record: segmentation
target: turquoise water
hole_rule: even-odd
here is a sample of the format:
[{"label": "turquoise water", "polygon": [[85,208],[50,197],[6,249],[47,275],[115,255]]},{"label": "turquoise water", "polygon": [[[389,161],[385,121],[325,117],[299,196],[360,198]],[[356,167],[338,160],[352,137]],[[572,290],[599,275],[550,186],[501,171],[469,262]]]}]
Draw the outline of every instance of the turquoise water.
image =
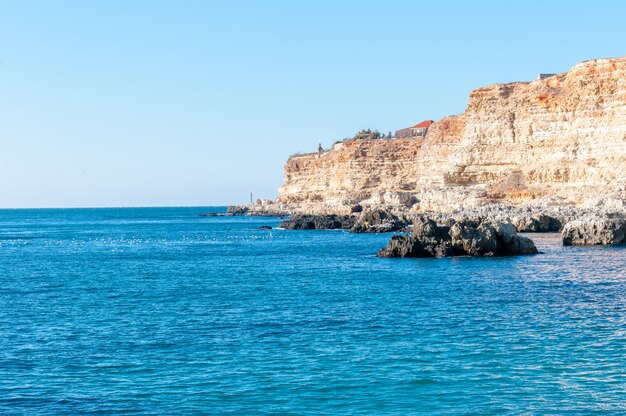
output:
[{"label": "turquoise water", "polygon": [[312,231],[256,230],[261,225],[278,225],[278,219],[197,216],[208,208],[157,208],[145,209],[0,210],[0,414],[8,414],[474,414],[626,414],[626,247],[567,248],[553,235],[532,235],[543,254],[531,257],[431,259],[379,259],[374,256],[390,235],[355,235],[340,231]]}]

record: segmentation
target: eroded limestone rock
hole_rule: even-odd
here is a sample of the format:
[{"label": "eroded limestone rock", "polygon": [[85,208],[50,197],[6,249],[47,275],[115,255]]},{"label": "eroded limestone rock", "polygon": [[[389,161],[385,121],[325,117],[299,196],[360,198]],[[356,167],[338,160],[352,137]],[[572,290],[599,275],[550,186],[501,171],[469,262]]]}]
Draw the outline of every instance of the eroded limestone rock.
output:
[{"label": "eroded limestone rock", "polygon": [[[567,72],[540,80],[486,86],[472,91],[465,113],[435,121],[424,138],[353,140],[336,143],[328,152],[294,156],[288,160],[278,202],[292,207],[299,212],[333,214],[348,214],[356,203],[364,208],[390,204],[421,212],[432,211],[449,213],[458,208],[474,208],[501,202],[517,206],[536,201],[543,201],[543,208],[549,208],[555,200],[582,207],[598,200],[626,200],[626,57],[581,62]],[[525,231],[555,230],[556,224],[546,224],[540,217],[527,221],[524,216],[514,225]]]},{"label": "eroded limestone rock", "polygon": [[605,245],[622,244],[626,243],[626,221],[624,217],[588,217],[581,219],[575,220],[565,224],[562,232],[563,238],[563,244],[567,246],[572,245]]}]

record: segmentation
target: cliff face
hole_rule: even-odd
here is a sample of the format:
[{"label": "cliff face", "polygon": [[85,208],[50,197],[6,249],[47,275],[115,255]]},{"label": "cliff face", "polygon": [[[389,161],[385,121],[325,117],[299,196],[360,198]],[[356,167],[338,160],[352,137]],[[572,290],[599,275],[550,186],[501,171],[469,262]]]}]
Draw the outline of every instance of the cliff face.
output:
[{"label": "cliff face", "polygon": [[422,141],[413,139],[403,139],[391,140],[381,139],[373,140],[353,139],[336,144],[328,151],[319,153],[293,156],[285,164],[285,183],[280,189],[279,203],[287,204],[299,211],[321,213],[348,213],[351,207],[358,203],[365,205],[377,205],[382,204],[411,206],[415,201],[417,170],[416,160]]},{"label": "cliff face", "polygon": [[548,196],[563,197],[577,205],[602,197],[624,197],[623,193],[626,176],[626,58],[589,61],[578,64],[567,73],[528,83],[498,84],[478,89],[472,92],[465,114],[440,121],[453,126],[430,130],[417,160],[419,197],[422,208],[443,209],[456,205],[499,201],[517,203]]},{"label": "cliff face", "polygon": [[524,83],[499,84],[477,89],[471,93],[468,106],[464,114],[445,118],[432,125],[425,139],[410,139],[348,143],[319,157],[292,158],[287,162],[284,185],[280,190],[280,202],[296,202],[314,207],[338,205],[343,201],[370,203],[379,195],[402,193],[403,197],[384,201],[393,204],[409,203],[412,194],[415,199],[414,209],[450,210],[463,206],[500,202],[519,204],[547,197],[563,198],[571,203],[579,205],[605,198],[626,199],[626,58],[602,59],[577,64],[569,72],[541,80]]}]

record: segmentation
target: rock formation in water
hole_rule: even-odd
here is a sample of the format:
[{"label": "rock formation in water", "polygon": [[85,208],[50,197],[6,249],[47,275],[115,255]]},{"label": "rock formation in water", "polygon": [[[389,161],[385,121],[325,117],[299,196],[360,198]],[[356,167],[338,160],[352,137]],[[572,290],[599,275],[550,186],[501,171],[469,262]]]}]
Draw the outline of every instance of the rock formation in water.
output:
[{"label": "rock formation in water", "polygon": [[308,215],[293,215],[290,219],[282,221],[278,227],[291,230],[323,230],[344,229],[349,230],[355,225],[355,217],[348,215]]},{"label": "rock formation in water", "polygon": [[417,219],[409,235],[397,235],[392,237],[385,248],[380,250],[378,254],[379,257],[446,257],[463,255],[480,256],[497,256],[527,254],[534,254],[538,252],[532,240],[518,235],[513,225],[509,223],[493,222],[484,222],[478,223],[471,220],[463,220],[455,223],[450,226],[439,225],[431,219]]},{"label": "rock formation in water", "polygon": [[281,228],[295,230],[345,229],[355,233],[380,233],[400,231],[407,227],[411,224],[412,219],[407,216],[399,216],[391,212],[380,210],[368,210],[360,213],[354,213],[350,215],[320,214],[295,214],[289,219],[282,221],[279,226]]},{"label": "rock formation in water", "polygon": [[276,204],[292,212],[339,214],[349,214],[354,205],[402,210],[447,212],[498,203],[518,206],[529,203],[589,206],[600,203],[614,204],[616,210],[623,210],[626,196],[626,58],[589,60],[575,65],[569,72],[534,81],[492,85],[472,91],[465,114],[447,117],[434,123],[424,138],[388,139],[353,139],[336,144],[328,151],[290,157],[285,166],[285,180]]}]

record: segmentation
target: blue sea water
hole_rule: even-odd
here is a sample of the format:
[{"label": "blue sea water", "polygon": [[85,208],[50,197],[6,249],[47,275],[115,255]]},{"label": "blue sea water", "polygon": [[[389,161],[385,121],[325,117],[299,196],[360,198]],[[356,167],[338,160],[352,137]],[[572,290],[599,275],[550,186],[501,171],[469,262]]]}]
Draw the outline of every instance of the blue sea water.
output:
[{"label": "blue sea water", "polygon": [[236,217],[199,217],[200,213],[221,208],[146,208],[138,209],[4,210],[0,212],[0,414],[483,414],[626,414],[626,247],[561,247],[558,235],[531,235],[543,253],[535,256],[502,258],[380,259],[374,256],[390,235],[356,235],[340,231],[257,230],[260,225],[277,226],[279,219]]}]

